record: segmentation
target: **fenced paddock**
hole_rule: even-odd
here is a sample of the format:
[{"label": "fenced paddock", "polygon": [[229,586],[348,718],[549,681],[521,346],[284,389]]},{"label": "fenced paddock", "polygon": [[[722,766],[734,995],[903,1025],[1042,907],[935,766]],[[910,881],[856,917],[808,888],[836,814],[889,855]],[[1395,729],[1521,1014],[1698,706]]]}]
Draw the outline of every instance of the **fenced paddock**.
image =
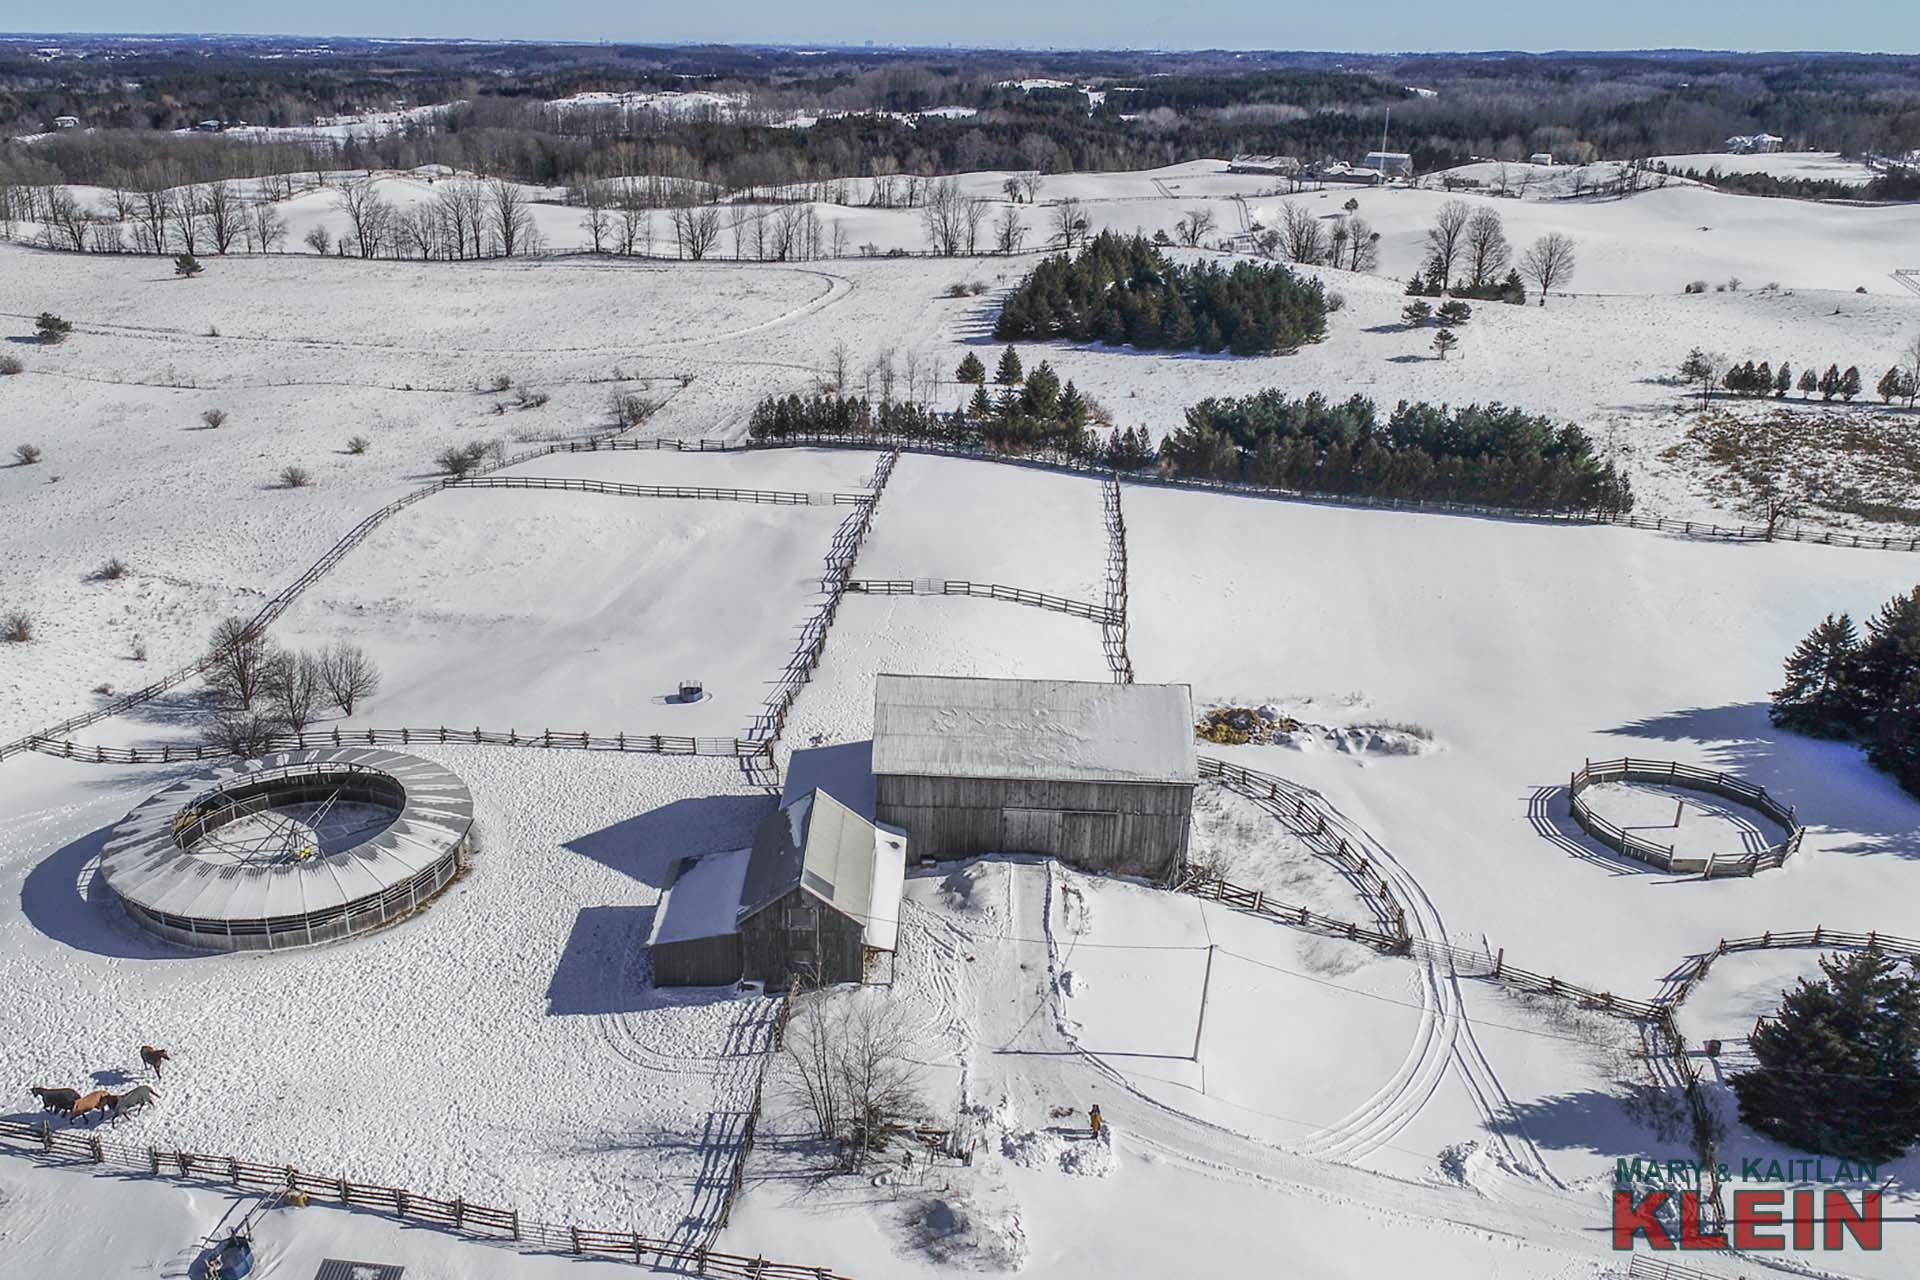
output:
[{"label": "fenced paddock", "polygon": [[[1587,763],[1570,776],[1568,788],[1570,811],[1575,822],[1595,839],[1626,856],[1670,872],[1705,876],[1752,875],[1760,870],[1778,868],[1799,849],[1805,834],[1793,807],[1782,804],[1762,787],[1723,772],[1709,771],[1676,762],[1629,758]],[[1785,830],[1786,838],[1757,850],[1699,855],[1679,855],[1672,844],[1661,845],[1630,832],[1595,811],[1584,793],[1592,786],[1619,781],[1634,781],[1706,792],[1748,806]]]}]

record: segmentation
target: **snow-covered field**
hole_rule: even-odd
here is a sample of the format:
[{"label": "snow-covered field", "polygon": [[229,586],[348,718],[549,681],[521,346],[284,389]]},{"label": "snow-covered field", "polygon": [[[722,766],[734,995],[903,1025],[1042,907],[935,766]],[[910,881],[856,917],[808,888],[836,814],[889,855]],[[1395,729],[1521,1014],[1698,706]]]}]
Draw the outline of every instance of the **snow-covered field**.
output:
[{"label": "snow-covered field", "polygon": [[[802,1143],[764,1141],[722,1245],[869,1279],[1023,1265],[1030,1275],[1236,1275],[1283,1244],[1301,1274],[1596,1278],[1617,1266],[1600,1231],[1614,1158],[1685,1153],[1630,1027],[1182,897],[1012,859],[914,873],[893,997],[913,1016],[930,1117],[975,1125],[987,1142],[975,1164],[878,1182],[810,1177]],[[1864,615],[1920,578],[1920,556],[1795,545],[1729,545],[1620,529],[1348,509],[1126,485],[1132,658],[1141,680],[1190,682],[1197,704],[1270,704],[1330,733],[1216,753],[1312,786],[1385,848],[1454,944],[1639,999],[1719,937],[1816,926],[1920,935],[1920,807],[1849,748],[1780,734],[1764,714],[1784,653],[1829,610]],[[45,460],[0,471],[0,610],[31,613],[36,638],[0,647],[0,740],[33,730],[190,660],[220,616],[255,610],[370,512],[431,482],[435,453],[480,438],[515,451],[610,430],[615,392],[663,402],[637,435],[738,440],[759,397],[813,389],[845,345],[856,378],[886,351],[942,373],[989,341],[996,297],[1033,259],[666,263],[575,258],[459,264],[231,256],[184,282],[153,261],[0,248],[10,338],[50,308],[76,324],[64,345],[6,344],[27,369],[0,381],[0,448],[38,443]],[[0,777],[0,1070],[29,1116],[25,1085],[114,1081],[144,1041],[174,1050],[160,1105],[119,1126],[129,1141],[221,1151],[518,1207],[530,1215],[695,1239],[711,1221],[752,1081],[766,1003],[651,989],[639,941],[676,859],[740,845],[772,801],[729,761],[429,746],[474,792],[482,847],[468,874],[419,918],[344,945],[272,956],[193,956],[152,943],[100,901],[90,864],[121,813],[186,770],[9,758]],[[1920,299],[1887,279],[1914,247],[1915,212],[1745,199],[1682,184],[1616,201],[1501,200],[1514,240],[1561,228],[1582,243],[1575,292],[1529,308],[1481,307],[1444,364],[1396,322],[1419,233],[1442,192],[1359,192],[1384,242],[1381,277],[1320,270],[1347,299],[1327,341],[1288,359],[1245,361],[1028,344],[1123,423],[1167,432],[1194,399],[1261,390],[1512,402],[1581,423],[1631,472],[1644,510],[1728,518],[1700,478],[1662,455],[1689,421],[1667,376],[1686,346],[1878,369],[1920,330]],[[578,493],[443,491],[383,523],[275,624],[288,645],[355,639],[387,676],[354,723],[742,735],[792,653],[844,506],[767,506]],[[894,469],[853,576],[970,579],[1100,601],[1107,547],[1096,480],[981,462],[908,455]],[[1096,624],[1034,608],[977,599],[847,596],[782,747],[864,740],[877,671],[1109,679]],[[1785,870],[1705,884],[1616,860],[1572,827],[1563,786],[1579,761],[1627,754],[1733,770],[1795,805],[1810,834]],[[55,1201],[129,1219],[113,1247],[130,1260],[172,1257],[228,1207],[218,1194],[36,1170],[13,1158],[0,1171],[0,1238],[59,1280],[99,1274],[57,1236]],[[876,459],[863,451],[649,452],[552,453],[503,474],[638,484],[845,492],[865,487]],[[1195,848],[1233,879],[1338,917],[1369,918],[1354,886],[1251,803],[1209,785],[1199,797]],[[1085,197],[1094,224],[1153,230],[1206,200],[1231,232],[1235,190],[1268,219],[1279,200],[1201,163],[1147,174],[1050,177],[1044,198]],[[1685,1006],[1687,1037],[1738,1040],[1812,955],[1726,957]],[[317,1211],[276,1233],[277,1274],[295,1275],[320,1237],[346,1257],[381,1250],[431,1271],[441,1238]],[[85,736],[109,744],[192,739],[201,723],[191,687]],[[913,211],[830,207],[883,245],[919,244]],[[464,1247],[442,1270],[543,1276],[551,1265]],[[1681,295],[1685,280],[1736,273],[1783,289]],[[1636,824],[1670,821],[1669,798],[1602,795]],[[1106,1143],[1082,1142],[1073,1117],[1097,1101],[1114,1127]],[[1740,837],[1704,809],[1682,818],[1687,838]],[[549,243],[576,232],[577,211],[544,205]],[[1904,1274],[1894,1248],[1836,1270]],[[791,1140],[796,1116],[776,1088],[766,1123]],[[288,217],[333,220],[329,196],[310,193]],[[664,701],[682,676],[705,680],[699,704]],[[392,198],[427,198],[423,179],[391,178]],[[1417,754],[1372,753],[1366,743],[1421,741]],[[278,487],[288,464],[312,471],[308,487]]]}]

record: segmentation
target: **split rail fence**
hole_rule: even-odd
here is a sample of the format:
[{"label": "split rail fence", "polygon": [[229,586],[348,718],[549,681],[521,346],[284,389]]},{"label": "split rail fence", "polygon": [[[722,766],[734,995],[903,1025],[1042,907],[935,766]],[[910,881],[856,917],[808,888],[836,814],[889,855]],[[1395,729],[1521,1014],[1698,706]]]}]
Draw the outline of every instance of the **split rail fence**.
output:
[{"label": "split rail fence", "polygon": [[[1671,761],[1624,758],[1610,761],[1588,761],[1571,775],[1568,787],[1571,816],[1589,835],[1624,855],[1668,871],[1701,874],[1708,878],[1730,874],[1751,876],[1759,870],[1778,868],[1800,848],[1805,830],[1796,820],[1794,807],[1781,804],[1765,788],[1726,773],[1704,770]],[[1766,815],[1788,833],[1786,839],[1750,852],[1679,856],[1672,845],[1661,846],[1623,829],[1593,810],[1582,794],[1591,785],[1623,780],[1642,781],[1708,792],[1742,803]]]},{"label": "split rail fence", "polygon": [[597,735],[585,732],[538,730],[528,732],[441,728],[357,729],[276,735],[252,744],[243,753],[224,743],[165,745],[149,748],[112,747],[41,738],[28,739],[29,749],[39,753],[87,763],[159,764],[223,759],[237,755],[381,745],[492,745],[536,749],[607,751],[664,755],[742,758],[764,755],[768,744],[751,739],[634,734]]},{"label": "split rail fence", "polygon": [[487,1206],[459,1198],[432,1197],[401,1188],[355,1182],[342,1177],[311,1174],[292,1166],[245,1161],[233,1156],[135,1146],[91,1132],[54,1129],[50,1122],[0,1121],[0,1150],[167,1178],[214,1183],[263,1192],[301,1192],[316,1204],[350,1207],[420,1223],[471,1237],[516,1245],[520,1248],[619,1258],[641,1264],[650,1262],[703,1275],[781,1280],[847,1280],[828,1268],[782,1263],[634,1233],[546,1222],[524,1217],[518,1210]]},{"label": "split rail fence", "polygon": [[1046,593],[994,583],[978,583],[960,580],[918,579],[851,579],[846,584],[846,590],[851,593],[892,596],[930,595],[947,596],[963,596],[1021,604],[1067,614],[1106,625],[1119,620],[1109,607],[1056,596]]},{"label": "split rail fence", "polygon": [[593,493],[615,496],[721,501],[793,506],[816,505],[859,505],[870,501],[870,495],[865,493],[831,492],[816,493],[682,486],[653,486],[557,477],[483,476],[456,480],[447,487],[459,489],[519,489]]},{"label": "split rail fence", "polygon": [[1112,620],[1103,623],[1103,649],[1115,683],[1130,684],[1134,682],[1134,672],[1128,648],[1128,555],[1120,486],[1116,477],[1109,475],[1103,484],[1103,514],[1109,542],[1106,591],[1106,606]]}]

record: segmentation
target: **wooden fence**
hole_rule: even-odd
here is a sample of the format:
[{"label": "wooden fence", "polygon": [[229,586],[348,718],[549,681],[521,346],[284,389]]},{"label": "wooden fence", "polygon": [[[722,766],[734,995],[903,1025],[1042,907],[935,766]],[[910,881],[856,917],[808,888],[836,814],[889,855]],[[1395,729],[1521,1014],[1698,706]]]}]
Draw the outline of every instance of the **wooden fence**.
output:
[{"label": "wooden fence", "polygon": [[[1412,499],[1298,490],[1233,481],[1175,476],[1146,470],[1121,473],[1124,482],[1185,489],[1206,490],[1320,505],[1477,516],[1542,522],[1608,524],[1714,540],[1748,542],[1791,541],[1850,548],[1920,552],[1920,533],[1906,536],[1855,535],[1826,530],[1774,529],[1652,516],[1598,512],[1567,512],[1437,499]],[[746,447],[755,449],[791,447],[882,449],[963,457],[1083,474],[1104,470],[1100,463],[1050,450],[1017,456],[1003,455],[979,445],[876,434],[791,433],[785,437],[751,440]]]},{"label": "wooden fence", "polygon": [[[742,758],[764,755],[768,744],[750,739],[619,733],[608,735],[546,729],[520,734],[516,731],[439,728],[351,729],[275,735],[249,748],[247,755],[360,746],[455,745],[491,745],[523,748],[606,751],[664,755]],[[146,748],[110,747],[36,737],[27,741],[30,751],[85,763],[161,764],[222,759],[244,754],[223,743],[164,745]]]},{"label": "wooden fence", "polygon": [[850,593],[895,596],[923,595],[962,596],[1021,604],[1063,613],[1104,624],[1111,624],[1119,620],[1109,607],[995,583],[978,583],[960,580],[912,579],[849,579],[844,587]]},{"label": "wooden fence", "polygon": [[0,1121],[0,1150],[48,1159],[79,1162],[103,1168],[268,1192],[299,1192],[318,1204],[357,1208],[482,1239],[517,1243],[521,1248],[613,1256],[633,1261],[676,1264],[704,1275],[779,1278],[783,1280],[847,1280],[828,1269],[767,1261],[635,1233],[550,1223],[523,1217],[518,1210],[487,1206],[461,1198],[445,1199],[394,1187],[305,1172],[289,1164],[266,1164],[224,1155],[136,1146],[104,1136],[95,1130],[55,1129],[50,1122]]},{"label": "wooden fence", "polygon": [[[1572,818],[1591,836],[1624,855],[1668,871],[1701,874],[1707,878],[1731,874],[1752,876],[1759,870],[1777,868],[1800,849],[1805,830],[1796,820],[1794,807],[1781,804],[1762,787],[1726,773],[1704,770],[1671,761],[1624,758],[1600,762],[1588,761],[1570,776],[1568,791]],[[1643,781],[1708,792],[1748,805],[1769,817],[1787,832],[1786,839],[1756,851],[1679,856],[1672,845],[1661,846],[1627,831],[1594,811],[1582,795],[1592,785],[1620,780]]]},{"label": "wooden fence", "polygon": [[447,487],[462,489],[524,489],[590,493],[619,496],[739,502],[791,506],[818,505],[859,505],[870,501],[870,495],[863,493],[827,492],[817,493],[681,486],[651,486],[569,478],[502,476],[485,476],[459,479]]},{"label": "wooden fence", "polygon": [[1218,782],[1252,800],[1307,841],[1323,856],[1336,863],[1366,894],[1378,917],[1378,931],[1394,940],[1396,950],[1405,951],[1411,937],[1406,924],[1407,907],[1384,875],[1368,860],[1362,850],[1332,830],[1333,811],[1318,796],[1282,778],[1208,757],[1198,758],[1198,776]]},{"label": "wooden fence", "polygon": [[835,532],[819,587],[827,598],[804,623],[797,647],[751,728],[752,737],[771,755],[773,745],[779,738],[792,705],[818,665],[839,606],[852,580],[852,571],[886,485],[898,460],[898,453],[888,451],[879,458],[868,484],[869,500],[850,513]]},{"label": "wooden fence", "polygon": [[1110,474],[1103,484],[1103,514],[1109,541],[1106,587],[1106,607],[1113,620],[1103,623],[1103,650],[1115,683],[1130,684],[1134,682],[1134,673],[1128,648],[1128,557],[1125,522],[1121,502],[1121,491],[1117,478]]}]

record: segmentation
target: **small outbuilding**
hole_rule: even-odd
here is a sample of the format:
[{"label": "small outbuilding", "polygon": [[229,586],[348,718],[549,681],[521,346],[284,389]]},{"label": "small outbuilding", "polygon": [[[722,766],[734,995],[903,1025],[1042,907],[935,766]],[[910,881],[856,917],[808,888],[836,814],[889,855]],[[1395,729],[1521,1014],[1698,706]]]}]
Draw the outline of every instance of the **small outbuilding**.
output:
[{"label": "small outbuilding", "polygon": [[1183,684],[1142,684],[881,674],[876,679],[873,755],[877,820],[910,833],[917,856],[936,859],[961,858],[996,852],[1045,854],[1085,869],[1169,881],[1185,868],[1197,771],[1190,687]]},{"label": "small outbuilding", "polygon": [[1241,153],[1232,157],[1228,163],[1228,172],[1240,174],[1270,175],[1288,177],[1299,174],[1303,166],[1297,157],[1286,155]]},{"label": "small outbuilding", "polygon": [[1552,167],[1555,162],[1552,152],[1532,153],[1529,157],[1528,164],[1546,167]]},{"label": "small outbuilding", "polygon": [[720,986],[748,979],[779,990],[796,984],[860,982],[890,974],[905,874],[906,836],[870,821],[818,788],[779,807],[759,825],[752,847],[709,855],[683,863],[657,909],[649,941],[656,986]]}]

